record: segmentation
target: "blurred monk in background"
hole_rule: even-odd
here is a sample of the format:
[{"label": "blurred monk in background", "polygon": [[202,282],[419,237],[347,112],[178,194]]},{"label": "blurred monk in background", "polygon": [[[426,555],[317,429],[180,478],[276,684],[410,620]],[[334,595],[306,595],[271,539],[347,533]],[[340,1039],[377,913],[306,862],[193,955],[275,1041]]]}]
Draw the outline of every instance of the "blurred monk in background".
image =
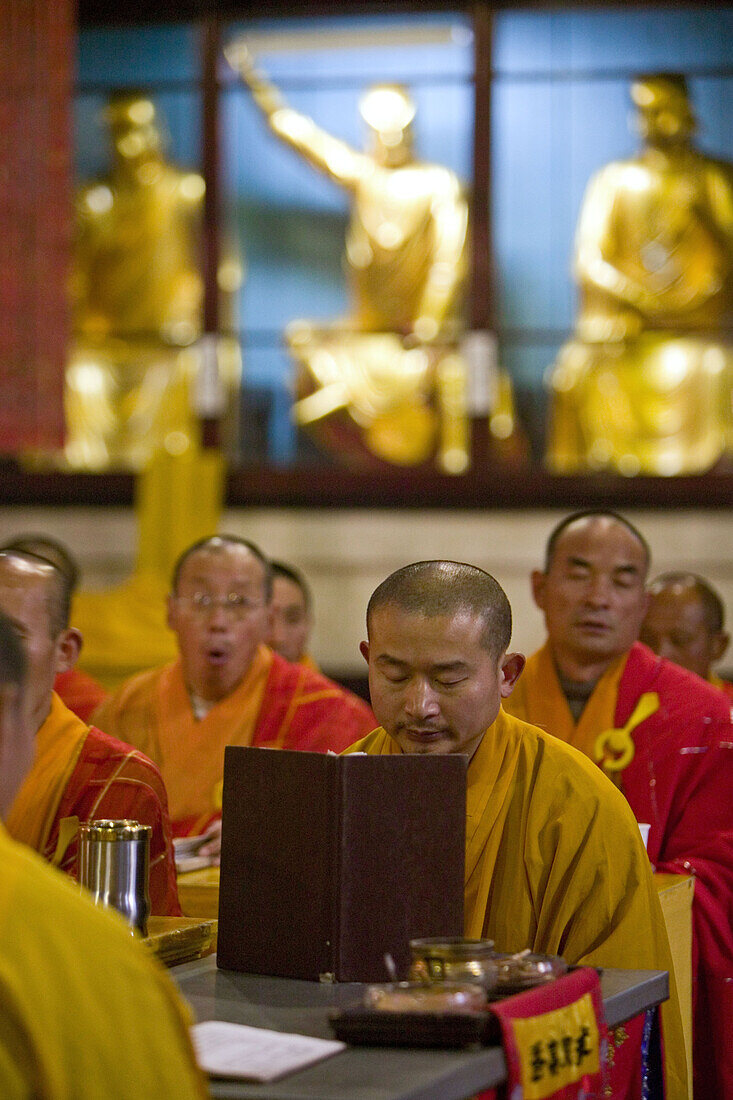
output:
[{"label": "blurred monk in background", "polygon": [[95,721],[121,738],[128,738],[160,765],[168,791],[175,835],[212,834],[211,845],[201,849],[200,855],[218,855],[220,840],[220,817],[225,745],[229,744],[318,751],[339,751],[377,725],[367,704],[312,669],[287,662],[266,645],[271,625],[272,575],[269,561],[252,542],[230,535],[208,537],[188,547],[175,566],[168,603],[168,622],[177,639],[179,658],[171,664],[130,677],[95,713]]},{"label": "blurred monk in background", "polygon": [[[66,706],[84,722],[88,722],[93,712],[108,695],[101,683],[75,665],[65,671],[57,673],[54,682],[54,690]],[[64,574],[72,599],[79,582],[79,570],[76,562],[67,547],[57,539],[43,534],[18,535],[1,546],[0,550],[18,550],[32,555],[54,566]]]},{"label": "blurred monk in background", "polygon": [[695,876],[693,911],[693,1069],[696,1100],[733,1097],[733,948],[733,733],[729,703],[723,693],[686,670],[656,655],[636,640],[649,604],[646,583],[651,551],[640,532],[624,518],[610,511],[572,513],[557,525],[548,538],[543,569],[532,573],[533,598],[544,615],[548,638],[544,646],[529,658],[520,683],[503,705],[509,713],[537,725],[594,759],[625,795],[638,822],[650,824],[648,855],[657,872]]},{"label": "blurred monk in background", "polygon": [[273,650],[292,663],[303,663],[315,670],[316,665],[308,653],[308,645],[313,625],[312,596],[308,585],[302,573],[286,563],[273,560],[271,564],[273,581],[271,630],[268,643]]},{"label": "blurred monk in background", "polygon": [[150,886],[151,912],[156,915],[180,915],[167,797],[158,767],[137,750],[84,723],[65,706],[53,689],[55,675],[74,666],[81,646],[80,632],[68,626],[70,591],[68,576],[49,563],[19,551],[0,551],[0,610],[10,619],[25,641],[28,667],[26,694],[29,727],[33,740],[33,763],[7,814],[6,823],[11,836],[35,849],[53,864],[76,878],[78,871],[78,825],[94,819],[130,819],[152,827],[150,850]]},{"label": "blurred monk in background", "polygon": [[724,607],[720,596],[707,581],[695,574],[683,572],[668,572],[657,577],[649,586],[649,606],[641,628],[640,640],[656,653],[696,674],[727,693],[733,703],[733,684],[717,675],[712,669],[723,657],[729,645],[729,635],[724,629]]}]

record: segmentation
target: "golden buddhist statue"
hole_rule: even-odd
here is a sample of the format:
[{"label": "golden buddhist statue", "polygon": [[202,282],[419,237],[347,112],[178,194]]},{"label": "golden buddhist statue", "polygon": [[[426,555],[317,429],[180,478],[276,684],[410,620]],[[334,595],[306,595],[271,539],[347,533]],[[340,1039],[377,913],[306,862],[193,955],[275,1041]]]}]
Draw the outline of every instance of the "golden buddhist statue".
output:
[{"label": "golden buddhist statue", "polygon": [[[110,175],[82,186],[77,196],[71,292],[74,338],[66,373],[65,406],[67,426],[66,461],[74,468],[97,470],[117,467],[139,470],[161,446],[176,454],[185,449],[196,429],[191,397],[200,362],[195,343],[201,335],[203,287],[200,250],[204,181],[198,173],[184,172],[165,161],[160,123],[153,101],[141,94],[114,94],[104,111],[113,150]],[[238,353],[232,340],[219,347],[220,364],[231,388],[238,369]],[[236,260],[229,258],[219,268],[220,283],[230,299],[242,276]]]},{"label": "golden buddhist statue", "polygon": [[[447,167],[415,161],[412,148],[413,100],[401,85],[375,85],[361,97],[360,112],[369,129],[371,144],[367,151],[359,151],[321,129],[313,120],[288,107],[278,90],[257,71],[247,44],[240,38],[225,51],[230,64],[241,74],[275,135],[352,195],[346,246],[351,312],[344,320],[326,326],[301,320],[290,324],[285,334],[289,348],[298,366],[294,419],[330,450],[358,463],[378,461],[413,467],[434,459],[445,472],[462,473],[470,463],[466,365],[459,352],[462,307],[467,274],[468,204],[457,176]],[[501,388],[502,410],[494,409],[497,439],[510,437],[515,427],[511,391],[506,378]]]},{"label": "golden buddhist statue", "polygon": [[653,74],[636,79],[630,89],[644,146],[634,159],[607,165],[590,181],[581,210],[575,248],[575,270],[580,299],[575,336],[561,350],[550,374],[551,404],[547,463],[554,472],[571,473],[606,470],[623,474],[678,475],[705,472],[732,449],[733,439],[732,391],[733,387],[733,172],[730,163],[711,160],[692,145],[695,122],[684,78],[674,74]]}]

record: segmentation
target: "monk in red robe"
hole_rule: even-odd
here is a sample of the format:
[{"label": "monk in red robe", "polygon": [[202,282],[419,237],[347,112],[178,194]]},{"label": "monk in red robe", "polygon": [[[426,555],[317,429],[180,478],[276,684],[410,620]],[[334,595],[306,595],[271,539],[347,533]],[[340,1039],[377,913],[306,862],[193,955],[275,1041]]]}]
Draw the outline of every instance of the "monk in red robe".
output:
[{"label": "monk in red robe", "polygon": [[670,572],[658,576],[649,587],[650,603],[640,632],[640,640],[656,653],[693,672],[725,692],[733,707],[733,683],[723,679],[714,672],[714,667],[723,657],[728,647],[730,638],[724,627],[724,607],[721,597],[710,584],[697,574],[682,572]]},{"label": "monk in red robe", "polygon": [[509,713],[538,725],[595,759],[625,794],[638,821],[651,824],[647,853],[658,871],[695,875],[693,957],[693,1065],[695,1100],[733,1100],[733,859],[733,730],[726,696],[700,678],[653,654],[647,647],[635,641],[647,608],[646,578],[650,552],[641,534],[619,515],[593,512],[574,514],[559,525],[549,539],[544,571],[532,575],[534,598],[544,615],[549,637],[545,646],[530,658],[513,695],[503,703]]},{"label": "monk in red robe", "polygon": [[151,910],[154,914],[180,915],[166,793],[158,768],[140,752],[81,722],[52,690],[56,673],[73,666],[81,644],[80,634],[67,626],[69,593],[64,577],[54,566],[18,551],[0,552],[0,609],[11,619],[25,640],[28,662],[27,708],[34,737],[32,765],[7,814],[7,825],[10,835],[34,848],[54,864],[76,877],[78,860],[77,825],[99,818],[128,818],[152,827],[150,854],[150,882]]},{"label": "monk in red robe", "polygon": [[[201,540],[183,554],[175,569],[168,604],[168,623],[177,636],[180,657],[173,664],[132,676],[95,714],[95,721],[109,732],[136,745],[159,764],[168,793],[175,834],[194,834],[208,831],[220,814],[224,751],[226,744],[320,751],[340,751],[376,727],[376,720],[367,704],[316,671],[287,662],[264,644],[270,633],[272,581],[269,562],[254,544],[229,535]],[[218,836],[201,854],[217,855]]]},{"label": "monk in red robe", "polygon": [[74,668],[58,674],[55,679],[54,689],[66,706],[84,722],[88,722],[94,712],[104,701],[107,697],[108,693],[99,682],[80,669]]}]

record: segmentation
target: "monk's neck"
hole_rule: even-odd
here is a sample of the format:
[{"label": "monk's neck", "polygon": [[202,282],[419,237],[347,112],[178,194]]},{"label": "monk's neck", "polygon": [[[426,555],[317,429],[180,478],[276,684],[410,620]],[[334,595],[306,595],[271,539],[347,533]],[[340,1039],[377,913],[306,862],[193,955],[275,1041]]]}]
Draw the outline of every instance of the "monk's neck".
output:
[{"label": "monk's neck", "polygon": [[589,686],[590,690],[596,685],[603,675],[617,660],[618,656],[605,657],[601,660],[587,660],[582,657],[554,646],[550,643],[550,649],[559,680],[580,686]]}]

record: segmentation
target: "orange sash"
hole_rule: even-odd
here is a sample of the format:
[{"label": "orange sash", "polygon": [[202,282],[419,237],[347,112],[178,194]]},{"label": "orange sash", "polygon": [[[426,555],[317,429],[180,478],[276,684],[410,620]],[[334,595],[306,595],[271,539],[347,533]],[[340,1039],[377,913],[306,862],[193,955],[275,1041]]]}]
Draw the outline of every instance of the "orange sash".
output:
[{"label": "orange sash", "polygon": [[521,676],[511,695],[501,704],[506,712],[547,731],[592,758],[598,731],[613,729],[619,685],[627,658],[626,654],[614,661],[600,678],[576,725],[560,684],[548,643],[529,657]]},{"label": "orange sash", "polygon": [[202,720],[194,717],[179,660],[164,669],[157,683],[154,704],[160,758],[157,762],[165,779],[171,817],[174,821],[220,810],[220,798],[225,745],[233,743],[246,746],[252,743],[273,657],[272,651],[261,645],[245,677],[233,693],[214,706]]},{"label": "orange sash", "polygon": [[66,787],[76,767],[89,731],[87,726],[65,706],[59,697],[53,693],[49,715],[36,733],[34,762],[13,803],[6,822],[8,831],[13,838],[28,845],[38,852],[44,852]]}]

